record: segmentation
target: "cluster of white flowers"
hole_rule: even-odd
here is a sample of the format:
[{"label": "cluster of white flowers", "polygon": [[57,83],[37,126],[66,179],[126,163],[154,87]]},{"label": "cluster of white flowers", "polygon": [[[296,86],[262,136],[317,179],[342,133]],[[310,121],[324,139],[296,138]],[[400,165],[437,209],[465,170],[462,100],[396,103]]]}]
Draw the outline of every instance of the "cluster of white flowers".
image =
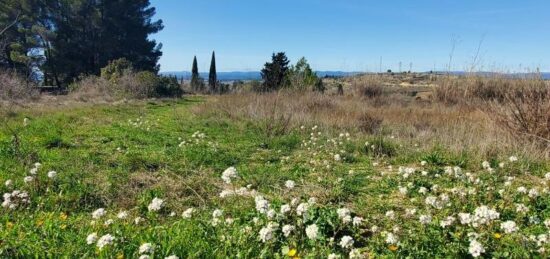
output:
[{"label": "cluster of white flowers", "polygon": [[278,229],[279,225],[278,224],[273,222],[269,222],[266,226],[260,229],[259,234],[260,240],[265,243],[266,242],[270,241],[274,236],[274,232]]},{"label": "cluster of white flowers", "polygon": [[518,228],[515,222],[513,221],[506,221],[500,224],[501,228],[504,232],[508,234],[511,233],[518,231]]},{"label": "cluster of white flowers", "polygon": [[163,206],[164,202],[162,199],[155,197],[148,206],[148,210],[154,212],[161,210]]},{"label": "cluster of white flowers", "polygon": [[307,226],[305,232],[306,230],[306,235],[308,238],[313,240],[318,238],[319,230],[318,226],[316,224],[312,224]]},{"label": "cluster of white flowers", "polygon": [[259,195],[255,197],[255,201],[256,209],[257,211],[263,214],[267,213],[269,209],[269,203],[263,196]]},{"label": "cluster of white flowers", "polygon": [[187,209],[182,213],[182,217],[186,219],[187,219],[191,218],[193,214],[195,211],[195,209],[193,208],[189,208]]},{"label": "cluster of white flowers", "polygon": [[340,242],[339,244],[342,248],[347,249],[352,248],[354,243],[354,241],[352,237],[346,235],[342,237]]},{"label": "cluster of white flowers", "polygon": [[232,178],[234,178],[238,177],[237,171],[235,167],[229,167],[223,172],[221,177],[223,181],[227,184],[230,184],[232,180]]},{"label": "cluster of white flowers", "polygon": [[98,209],[93,212],[92,213],[92,218],[95,219],[99,219],[104,216],[106,215],[106,210],[104,208],[100,208]]},{"label": "cluster of white flowers", "polygon": [[470,254],[474,257],[478,257],[485,252],[485,250],[481,243],[474,239],[470,241],[470,242],[468,250]]},{"label": "cluster of white flowers", "polygon": [[[108,234],[101,236],[97,241],[96,245],[101,251],[105,246],[110,245],[115,241],[115,237],[109,234]],[[91,234],[93,235],[95,234],[95,237],[90,238],[90,236],[88,236],[87,241],[89,241],[88,238],[91,240],[92,239],[97,238],[97,234],[96,233]],[[91,243],[93,243],[92,241]]]},{"label": "cluster of white flowers", "polygon": [[290,236],[291,232],[292,232],[296,229],[295,226],[291,225],[284,225],[282,228],[283,235],[286,237]]},{"label": "cluster of white flowers", "polygon": [[153,244],[149,243],[143,243],[139,248],[139,254],[148,254],[153,253],[154,249],[154,248]]},{"label": "cluster of white flowers", "polygon": [[337,213],[340,220],[341,218],[342,223],[347,224],[351,222],[352,222],[352,218],[350,214],[350,210],[346,208],[339,208],[338,210],[337,208]]},{"label": "cluster of white flowers", "polygon": [[293,189],[295,186],[295,182],[291,180],[287,180],[285,183],[285,187],[288,189]]},{"label": "cluster of white flowers", "polygon": [[27,192],[18,190],[14,190],[14,191],[6,193],[3,194],[3,198],[2,207],[5,208],[11,209],[13,210],[26,205],[30,203],[29,196]]}]

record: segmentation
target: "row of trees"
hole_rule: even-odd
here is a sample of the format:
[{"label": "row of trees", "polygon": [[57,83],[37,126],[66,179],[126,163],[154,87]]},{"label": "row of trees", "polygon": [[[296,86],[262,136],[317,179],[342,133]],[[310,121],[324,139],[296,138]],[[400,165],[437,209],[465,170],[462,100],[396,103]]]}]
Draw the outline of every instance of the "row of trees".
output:
[{"label": "row of trees", "polygon": [[314,91],[325,92],[325,87],[322,81],[311,68],[306,59],[303,57],[294,65],[289,66],[290,62],[284,52],[280,52],[278,53],[273,53],[271,62],[266,62],[261,72],[263,82],[259,91],[264,92],[275,91],[284,88],[290,88],[298,90],[304,90],[311,89]]},{"label": "row of trees", "polygon": [[123,58],[129,61],[136,70],[158,72],[158,60],[162,54],[161,45],[148,38],[149,35],[156,33],[163,29],[162,20],[152,20],[156,9],[151,7],[149,0],[1,0],[0,5],[0,69],[9,69],[31,78],[39,74],[47,85],[67,86],[81,76],[100,74],[101,70],[112,60]]},{"label": "row of trees", "polygon": [[208,89],[207,89],[203,78],[199,75],[197,60],[196,56],[194,57],[192,66],[191,85],[192,90],[199,92],[221,93],[226,92],[225,85],[218,81],[217,76],[215,54],[213,51],[210,66],[208,82]]}]

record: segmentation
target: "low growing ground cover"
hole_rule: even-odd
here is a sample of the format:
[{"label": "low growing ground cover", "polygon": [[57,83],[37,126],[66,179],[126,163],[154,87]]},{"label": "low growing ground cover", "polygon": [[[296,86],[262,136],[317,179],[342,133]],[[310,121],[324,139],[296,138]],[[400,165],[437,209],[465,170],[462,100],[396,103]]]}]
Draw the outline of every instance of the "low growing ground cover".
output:
[{"label": "low growing ground cover", "polygon": [[7,119],[0,132],[0,187],[3,197],[0,213],[0,257],[203,258],[335,258],[406,257],[423,258],[446,257],[544,258],[548,256],[550,219],[549,169],[547,161],[529,159],[513,154],[478,157],[466,152],[451,152],[443,146],[420,148],[389,134],[368,134],[315,125],[302,125],[288,129],[284,134],[268,134],[255,120],[193,113],[192,108],[209,99],[197,98],[111,105],[81,106],[43,110],[29,108],[3,114]]}]

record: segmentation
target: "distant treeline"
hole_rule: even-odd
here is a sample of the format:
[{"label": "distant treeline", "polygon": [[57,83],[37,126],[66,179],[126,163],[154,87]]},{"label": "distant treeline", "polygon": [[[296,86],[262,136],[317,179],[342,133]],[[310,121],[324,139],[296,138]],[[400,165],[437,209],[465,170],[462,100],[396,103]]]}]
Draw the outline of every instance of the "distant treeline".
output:
[{"label": "distant treeline", "polygon": [[149,35],[160,31],[163,27],[162,20],[152,20],[156,9],[151,7],[149,0],[116,0],[102,1],[80,0],[1,0],[0,5],[0,69],[15,71],[29,79],[41,77],[46,85],[67,86],[81,77],[91,75],[99,75],[101,71],[110,61],[123,58],[129,61],[136,70],[158,72],[159,67],[157,63],[162,54],[160,45],[153,40],[147,39]]}]

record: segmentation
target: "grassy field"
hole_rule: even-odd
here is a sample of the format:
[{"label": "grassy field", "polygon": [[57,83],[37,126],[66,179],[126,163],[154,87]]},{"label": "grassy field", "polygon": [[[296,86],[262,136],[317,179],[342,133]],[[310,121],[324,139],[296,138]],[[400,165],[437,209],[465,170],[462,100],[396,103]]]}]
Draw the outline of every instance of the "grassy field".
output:
[{"label": "grassy field", "polygon": [[[356,115],[335,112],[336,108],[305,120],[295,117],[286,124],[277,114],[258,116],[246,112],[248,106],[238,104],[238,100],[263,100],[253,96],[230,95],[223,97],[195,97],[178,100],[161,100],[99,105],[75,105],[67,107],[18,109],[2,115],[6,120],[0,131],[0,191],[4,194],[0,217],[0,257],[73,257],[136,258],[141,256],[183,258],[380,258],[406,257],[421,258],[464,257],[476,256],[500,258],[548,257],[550,220],[549,167],[547,160],[523,156],[508,148],[495,152],[460,146],[468,141],[446,142],[435,132],[432,137],[411,139],[412,133],[403,129],[392,131],[396,124],[390,120],[378,134],[361,131],[354,125],[345,128],[342,121],[322,118]],[[429,111],[438,111],[454,118],[469,118],[472,114],[428,107],[418,117],[433,121]],[[488,131],[478,137],[485,140],[492,134]],[[404,113],[399,121],[411,116]],[[435,128],[445,120],[438,119]],[[385,109],[379,113],[393,113]]]}]

